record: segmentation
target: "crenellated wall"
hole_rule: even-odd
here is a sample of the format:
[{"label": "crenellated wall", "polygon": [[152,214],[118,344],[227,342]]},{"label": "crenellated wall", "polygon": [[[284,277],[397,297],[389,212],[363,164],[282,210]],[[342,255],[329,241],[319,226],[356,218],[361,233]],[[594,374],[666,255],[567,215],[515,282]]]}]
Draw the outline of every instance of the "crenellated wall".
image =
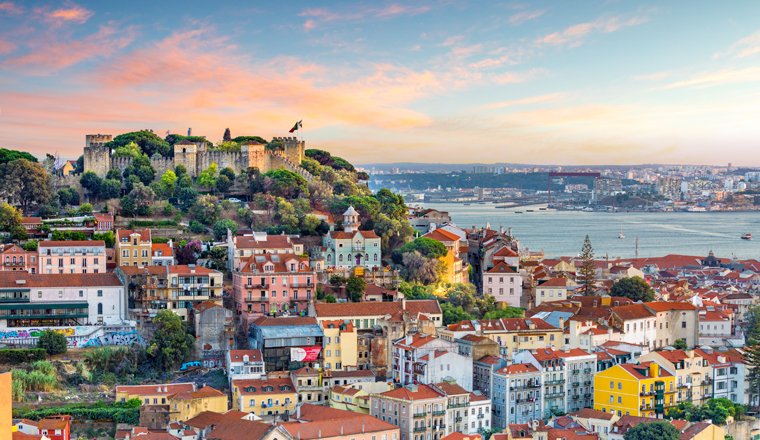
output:
[{"label": "crenellated wall", "polygon": [[313,181],[315,177],[302,167],[298,166],[286,158],[274,152],[268,151],[267,154],[267,163],[265,167],[268,170],[274,170],[282,168],[289,170],[298,174],[309,182]]},{"label": "crenellated wall", "polygon": [[131,157],[110,157],[110,169],[116,169],[123,173],[124,169],[131,165],[133,158]]},{"label": "crenellated wall", "polygon": [[156,179],[160,179],[166,171],[171,170],[173,171],[175,166],[173,158],[161,157],[152,157],[150,160],[151,166],[155,169],[156,173]]}]

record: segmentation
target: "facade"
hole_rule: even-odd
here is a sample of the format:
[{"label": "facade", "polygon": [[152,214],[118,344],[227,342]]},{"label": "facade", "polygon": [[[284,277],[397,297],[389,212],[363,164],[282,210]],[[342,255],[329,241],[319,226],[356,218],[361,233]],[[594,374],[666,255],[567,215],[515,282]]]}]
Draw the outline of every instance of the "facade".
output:
[{"label": "facade", "polygon": [[348,320],[344,321],[336,320],[338,321],[322,321],[320,324],[324,333],[324,353],[325,368],[332,371],[348,370],[356,370],[358,363],[358,346],[357,331],[352,322]]},{"label": "facade", "polygon": [[473,391],[469,396],[470,409],[469,410],[469,434],[477,434],[485,430],[490,430],[492,427],[492,404],[491,400],[478,391]]},{"label": "facade", "polygon": [[[309,366],[314,367],[322,364],[324,341],[324,334],[316,319],[309,317],[286,317],[274,318],[263,316],[256,319],[250,324],[248,336],[250,348],[261,351],[265,364],[266,371],[270,372]],[[307,355],[302,361],[292,359],[292,349],[303,349]]]},{"label": "facade", "polygon": [[42,419],[39,423],[39,434],[52,440],[70,440],[71,430],[70,426],[72,418],[70,415],[61,415],[59,416],[53,416]]},{"label": "facade", "polygon": [[123,283],[113,274],[60,274],[42,275],[18,271],[16,272],[0,272],[0,328],[10,327],[59,326],[81,326],[94,323],[109,325],[124,323],[126,316],[126,302]]},{"label": "facade", "polygon": [[365,414],[369,414],[370,402],[369,404],[370,395],[366,391],[351,387],[335,386],[330,391],[329,403],[330,407]]},{"label": "facade", "polygon": [[594,200],[600,201],[606,197],[615,195],[622,192],[622,181],[618,179],[596,179],[594,185],[594,195],[593,193]]},{"label": "facade", "polygon": [[434,387],[429,385],[406,385],[406,386],[379,394],[371,394],[370,399],[370,414],[374,417],[390,423],[399,428],[402,440],[426,440],[429,433],[431,440],[439,440],[447,434],[447,399],[445,395]]},{"label": "facade", "polygon": [[642,345],[653,348],[657,340],[657,320],[654,312],[642,304],[632,304],[624,306],[611,308],[611,321],[613,325],[621,330],[621,341],[634,344]]},{"label": "facade", "polygon": [[96,231],[111,231],[114,226],[114,219],[112,213],[94,213],[93,215],[96,221],[95,228]]},{"label": "facade", "polygon": [[144,229],[142,230],[117,230],[116,234],[115,247],[116,262],[118,266],[147,266],[151,265],[152,251],[151,229]]},{"label": "facade", "polygon": [[296,390],[290,378],[274,378],[270,379],[248,379],[232,380],[232,394],[233,410],[257,414],[262,417],[284,414],[290,414],[294,412],[296,405]]},{"label": "facade", "polygon": [[325,320],[351,320],[359,331],[364,330],[373,330],[376,323],[387,316],[396,314],[400,312],[407,312],[412,315],[426,314],[436,327],[442,326],[442,313],[439,302],[435,300],[401,300],[403,301],[385,302],[339,303],[315,303],[309,311],[309,315],[314,317],[321,322]]},{"label": "facade", "polygon": [[473,387],[476,391],[480,391],[486,398],[493,399],[493,394],[492,393],[494,386],[494,375],[495,371],[505,367],[507,363],[506,359],[496,356],[485,356],[481,358],[473,361]]},{"label": "facade", "polygon": [[640,361],[651,361],[663,366],[666,370],[674,373],[677,392],[675,393],[676,403],[689,402],[696,406],[700,406],[710,398],[712,389],[712,381],[710,365],[711,355],[703,356],[701,350],[664,350],[649,353],[640,357]]},{"label": "facade", "polygon": [[616,414],[620,417],[627,415],[640,417],[663,418],[669,408],[677,405],[675,397],[676,393],[675,376],[653,360],[638,364],[619,364],[596,374],[595,378],[594,409]]},{"label": "facade", "polygon": [[509,266],[507,262],[503,261],[495,261],[494,266],[484,272],[482,276],[483,282],[483,292],[493,296],[499,302],[505,303],[510,307],[520,307],[520,302],[522,295],[522,280],[517,267]]},{"label": "facade", "polygon": [[[695,306],[689,303],[679,302],[650,302],[644,304],[656,317],[654,348],[661,348],[671,345],[678,339],[683,339],[686,343],[688,347],[696,347],[699,343],[699,336],[702,330],[698,326],[697,321],[701,322],[701,317],[699,309]],[[731,332],[731,326],[729,321],[725,329],[721,329],[727,332],[728,336]]]},{"label": "facade", "polygon": [[472,359],[457,353],[457,344],[441,339],[429,334],[425,335],[407,335],[393,344],[393,355],[392,376],[394,381],[406,385],[416,383],[428,384],[440,382],[446,378],[452,378],[469,392],[472,388]]},{"label": "facade", "polygon": [[544,418],[548,418],[559,412],[567,413],[567,404],[570,399],[570,390],[567,379],[568,369],[568,364],[565,358],[559,355],[559,352],[551,349],[537,349],[539,350],[524,351],[514,356],[512,360],[516,363],[526,364],[529,363],[538,369],[542,374],[542,381],[543,389],[542,395],[543,401],[541,406],[543,410]]},{"label": "facade", "polygon": [[566,387],[568,395],[567,398],[567,412],[580,410],[584,408],[592,408],[594,403],[593,398],[594,375],[597,370],[596,362],[597,358],[596,354],[587,352],[580,349],[564,349],[555,351],[557,356],[563,358],[567,367],[567,382]]},{"label": "facade", "polygon": [[516,363],[495,371],[493,377],[493,422],[495,427],[506,429],[508,425],[515,424],[528,423],[534,420],[540,420],[544,418],[542,391],[542,372],[533,363]]},{"label": "facade", "polygon": [[535,307],[546,301],[564,300],[567,299],[567,281],[563,278],[552,278],[541,283],[535,287]]},{"label": "facade", "polygon": [[359,215],[352,206],[343,215],[343,231],[331,231],[323,237],[323,245],[321,257],[325,263],[326,268],[349,269],[356,267],[377,268],[381,266],[381,249],[380,245],[381,239],[372,231],[360,231]]},{"label": "facade", "polygon": [[2,247],[0,251],[0,271],[26,271],[33,274],[37,273],[38,267],[38,253],[36,252],[27,251],[15,244],[10,244]]},{"label": "facade", "polygon": [[617,415],[588,408],[583,409],[567,414],[574,422],[590,432],[598,435],[601,440],[609,440],[609,435],[615,422],[620,418]]},{"label": "facade", "polygon": [[39,261],[38,274],[67,274],[106,273],[106,260],[105,243],[101,241],[42,241],[38,243]]},{"label": "facade", "polygon": [[185,320],[188,316],[189,310],[207,300],[222,306],[223,276],[221,272],[195,265],[166,265],[169,284],[168,289],[171,295],[172,302],[177,305],[172,310]]},{"label": "facade", "polygon": [[116,386],[116,393],[115,402],[125,402],[134,399],[138,399],[145,405],[167,405],[169,396],[179,393],[188,393],[196,391],[196,387],[194,383],[184,383],[180,384],[167,384],[147,385],[125,386]]},{"label": "facade", "polygon": [[407,217],[411,226],[418,232],[425,233],[430,230],[431,225],[439,225],[452,222],[448,212],[435,210],[436,209],[425,209],[413,208]]},{"label": "facade", "polygon": [[468,282],[468,265],[460,257],[460,237],[443,229],[436,229],[422,236],[434,240],[441,242],[446,248],[447,252],[445,256],[438,258],[444,264],[445,270],[443,277],[444,281],[451,283],[464,283]]},{"label": "facade", "polygon": [[226,244],[228,251],[228,268],[233,271],[241,269],[241,265],[248,261],[252,255],[273,254],[287,254],[304,255],[305,253],[303,244],[299,236],[283,235],[269,235],[265,232],[254,232],[249,235],[235,236],[228,231]]},{"label": "facade", "polygon": [[175,265],[174,253],[171,240],[167,243],[152,243],[151,248],[151,265],[156,266],[164,266]]},{"label": "facade", "polygon": [[260,350],[226,350],[226,362],[225,366],[227,370],[227,376],[231,384],[232,380],[255,379],[261,379],[266,373],[265,366],[262,355]]},{"label": "facade", "polygon": [[221,413],[228,411],[228,398],[226,394],[209,386],[204,386],[196,391],[181,391],[169,396],[170,422],[184,422],[196,416],[205,411],[211,411]]},{"label": "facade", "polygon": [[312,295],[315,291],[316,270],[310,267],[308,257],[301,257],[291,253],[269,253],[267,254],[254,254],[243,264],[239,271],[233,271],[233,296],[238,312],[241,316],[241,321],[245,327],[256,318],[265,314],[296,314],[307,309],[306,304],[312,299]]},{"label": "facade", "polygon": [[190,361],[201,361],[203,366],[207,368],[225,366],[226,354],[234,345],[234,336],[237,328],[232,310],[226,308],[216,302],[205,301],[195,305],[190,309],[188,319],[193,325],[195,332],[195,342],[190,354]]}]

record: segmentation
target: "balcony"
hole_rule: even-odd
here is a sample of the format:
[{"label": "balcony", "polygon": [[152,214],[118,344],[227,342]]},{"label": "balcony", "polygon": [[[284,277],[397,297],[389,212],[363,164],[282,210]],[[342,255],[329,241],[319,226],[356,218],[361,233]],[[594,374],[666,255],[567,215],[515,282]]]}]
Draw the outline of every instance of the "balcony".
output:
[{"label": "balcony", "polygon": [[581,370],[579,369],[573,369],[572,371],[571,369],[569,373],[574,374],[579,374]]},{"label": "balcony", "polygon": [[572,399],[576,400],[579,399],[580,396],[578,395],[574,395],[573,394]]},{"label": "balcony", "polygon": [[247,284],[243,285],[244,288],[249,289],[268,289],[269,287],[269,283],[254,283],[250,284]]},{"label": "balcony", "polygon": [[592,385],[592,381],[588,380],[586,380],[585,382],[584,380],[584,385],[588,386],[591,385]]},{"label": "balcony", "polygon": [[358,245],[353,245],[352,247],[352,251],[357,252],[355,251],[359,251],[364,252],[365,248],[364,246]]},{"label": "balcony", "polygon": [[415,427],[413,430],[413,432],[417,433],[420,432],[425,432],[427,428],[423,426],[424,427]]},{"label": "balcony", "polygon": [[645,405],[640,405],[640,410],[649,410],[654,409],[651,405],[647,404]]},{"label": "balcony", "polygon": [[532,389],[540,388],[542,384],[538,383],[531,383],[531,384],[515,386],[513,387],[509,387],[513,390],[517,390]]},{"label": "balcony", "polygon": [[444,430],[446,426],[443,422],[442,424],[436,425],[433,426],[433,430]]},{"label": "balcony", "polygon": [[588,398],[592,398],[593,396],[594,395],[590,393],[586,393],[585,395],[584,393],[584,397],[588,399]]},{"label": "balcony", "polygon": [[457,416],[455,419],[456,422],[459,423],[457,422],[461,422],[463,421],[463,417],[461,416]]},{"label": "balcony", "polygon": [[478,414],[477,417],[478,419],[482,419],[484,418],[484,414]]},{"label": "balcony", "polygon": [[441,416],[445,415],[446,411],[444,410],[440,410],[442,411],[433,411],[432,414],[434,416]]},{"label": "balcony", "polygon": [[463,403],[449,404],[448,407],[450,409],[465,407],[469,407],[469,402],[467,402]]},{"label": "balcony", "polygon": [[258,296],[251,296],[245,301],[250,302],[269,302],[270,298],[265,296],[264,297]]},{"label": "balcony", "polygon": [[562,379],[558,379],[560,380],[555,380],[545,381],[545,385],[553,385],[564,384],[566,380]]},{"label": "balcony", "polygon": [[572,385],[573,387],[577,387],[581,385],[580,384],[579,382],[573,382]]},{"label": "balcony", "polygon": [[583,370],[585,373],[589,373],[594,372],[594,369],[592,368],[586,368]]},{"label": "balcony", "polygon": [[680,389],[688,388],[687,384],[679,384],[677,388]]},{"label": "balcony", "polygon": [[423,418],[427,416],[427,413],[423,412],[424,413],[417,413],[413,414],[413,418]]},{"label": "balcony", "polygon": [[558,392],[552,393],[548,392],[544,394],[547,399],[563,397],[565,396],[564,392]]}]

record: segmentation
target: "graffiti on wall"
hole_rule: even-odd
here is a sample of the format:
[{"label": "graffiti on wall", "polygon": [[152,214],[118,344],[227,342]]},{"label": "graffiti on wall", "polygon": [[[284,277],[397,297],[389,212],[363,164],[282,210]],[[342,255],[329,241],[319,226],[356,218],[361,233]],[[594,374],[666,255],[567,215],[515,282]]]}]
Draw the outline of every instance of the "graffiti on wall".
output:
[{"label": "graffiti on wall", "polygon": [[66,336],[68,347],[89,347],[111,345],[131,345],[140,340],[135,330],[131,330],[127,327],[123,328],[128,331],[121,332],[115,331],[105,332],[102,327],[96,328],[91,326],[89,327],[40,328],[23,329],[9,330],[11,329],[0,330],[0,342],[20,344],[36,344],[36,338],[39,338],[45,330],[51,330]]},{"label": "graffiti on wall", "polygon": [[138,341],[137,331],[132,331],[130,332],[113,332],[105,333],[99,336],[94,337],[82,344],[83,347],[94,346],[119,345],[131,345]]},{"label": "graffiti on wall", "polygon": [[36,338],[40,337],[45,330],[52,330],[65,336],[75,336],[75,328],[53,328],[47,329],[43,328],[39,329],[35,328],[36,329],[25,329],[4,331],[0,331],[0,339],[19,339]]}]

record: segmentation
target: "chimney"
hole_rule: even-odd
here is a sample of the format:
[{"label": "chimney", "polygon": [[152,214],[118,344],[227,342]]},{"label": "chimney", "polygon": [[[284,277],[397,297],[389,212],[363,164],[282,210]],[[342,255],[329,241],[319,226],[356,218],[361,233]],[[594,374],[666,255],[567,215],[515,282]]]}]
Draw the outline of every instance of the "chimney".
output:
[{"label": "chimney", "polygon": [[362,424],[362,433],[366,432],[365,431],[365,426],[366,425]]},{"label": "chimney", "polygon": [[508,236],[512,237],[512,231],[511,227],[509,228],[508,229]]},{"label": "chimney", "polygon": [[344,431],[343,432],[343,427],[341,424],[341,427],[340,432],[342,436]]},{"label": "chimney", "polygon": [[188,136],[192,136],[192,128],[188,128],[188,132],[187,136],[190,137]]},{"label": "chimney", "polygon": [[407,334],[406,339],[405,343],[408,345],[411,344],[413,340],[413,336],[412,335],[408,335]]},{"label": "chimney", "polygon": [[500,224],[499,231],[500,235],[503,235],[504,233],[504,227],[501,225]]},{"label": "chimney", "polygon": [[299,419],[300,419],[300,416],[301,406],[300,404],[297,408],[296,413],[296,418]]},{"label": "chimney", "polygon": [[403,298],[402,299],[402,310],[406,311],[406,301],[405,297]]},{"label": "chimney", "polygon": [[322,429],[318,430],[318,438],[322,438],[321,434],[321,430]]}]

